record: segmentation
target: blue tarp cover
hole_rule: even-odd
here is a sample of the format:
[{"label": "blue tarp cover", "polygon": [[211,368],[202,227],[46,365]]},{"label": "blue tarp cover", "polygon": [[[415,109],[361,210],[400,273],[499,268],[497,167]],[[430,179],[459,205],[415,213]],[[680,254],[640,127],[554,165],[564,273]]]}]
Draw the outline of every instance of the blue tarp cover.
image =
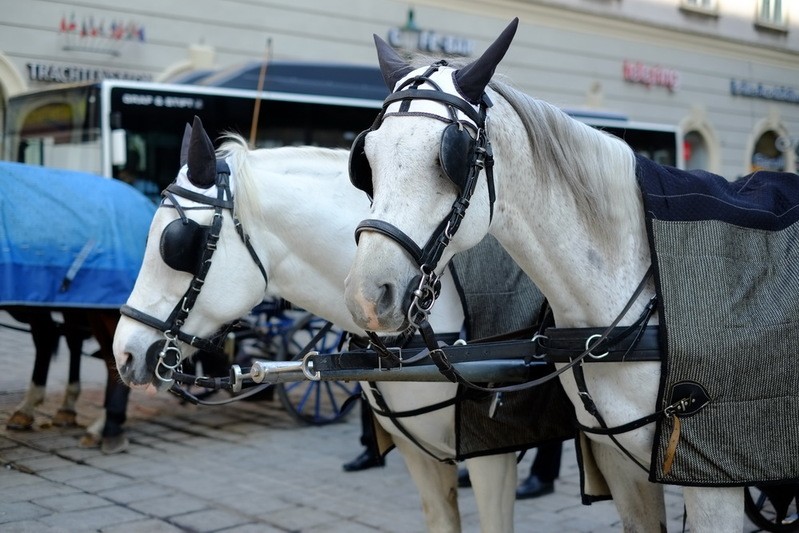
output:
[{"label": "blue tarp cover", "polygon": [[5,162],[0,162],[0,305],[38,305],[68,307],[116,308],[125,303],[133,287],[141,264],[149,228],[156,206],[136,189],[122,182],[84,173]]}]

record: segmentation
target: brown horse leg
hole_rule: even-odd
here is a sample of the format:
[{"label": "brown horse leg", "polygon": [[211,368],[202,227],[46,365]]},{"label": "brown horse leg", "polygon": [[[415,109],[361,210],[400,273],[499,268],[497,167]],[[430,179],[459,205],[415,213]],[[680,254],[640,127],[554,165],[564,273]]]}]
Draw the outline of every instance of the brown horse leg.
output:
[{"label": "brown horse leg", "polygon": [[50,309],[29,307],[15,307],[6,309],[17,321],[29,323],[35,350],[35,359],[31,383],[22,402],[6,422],[6,428],[13,430],[22,430],[31,429],[33,425],[35,408],[43,403],[45,396],[45,387],[48,375],[51,358],[58,345],[59,335],[55,324],[50,313]]},{"label": "brown horse leg", "polygon": [[124,434],[123,426],[126,420],[126,413],[130,389],[123,383],[118,373],[113,353],[113,338],[120,315],[117,311],[99,311],[90,314],[90,324],[95,337],[100,345],[100,352],[107,368],[107,379],[104,404],[105,410],[105,423],[102,430],[101,450],[108,454],[124,451],[129,445],[128,439]]},{"label": "brown horse leg", "polygon": [[53,425],[60,427],[71,427],[77,425],[76,404],[81,391],[80,380],[80,367],[82,354],[83,342],[89,335],[86,311],[82,310],[63,310],[64,324],[64,333],[70,356],[69,365],[68,382],[63,401],[61,406],[52,419]]}]

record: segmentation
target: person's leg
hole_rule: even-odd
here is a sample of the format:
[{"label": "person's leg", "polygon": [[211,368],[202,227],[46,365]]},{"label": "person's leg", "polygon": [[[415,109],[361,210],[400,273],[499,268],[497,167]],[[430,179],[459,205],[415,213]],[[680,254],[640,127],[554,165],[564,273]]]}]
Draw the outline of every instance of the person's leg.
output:
[{"label": "person's leg", "polygon": [[554,492],[554,480],[558,477],[560,468],[561,461],[562,443],[560,442],[542,444],[537,448],[536,456],[531,466],[530,474],[520,485],[517,489],[516,494],[516,499],[525,499],[534,498]]},{"label": "person's leg", "polygon": [[541,480],[545,482],[551,483],[558,477],[561,463],[562,442],[545,443],[538,447],[536,456],[531,467],[531,475],[535,475]]},{"label": "person's leg", "polygon": [[129,445],[128,439],[125,435],[123,426],[126,421],[126,414],[130,390],[122,381],[119,375],[113,355],[113,338],[119,318],[119,313],[115,311],[94,310],[89,316],[92,331],[100,347],[100,353],[106,366],[107,374],[104,403],[105,417],[100,443],[102,452],[108,454],[118,453],[127,449]]},{"label": "person's leg", "polygon": [[375,432],[373,414],[370,406],[367,400],[361,397],[361,413],[362,433],[360,439],[361,444],[365,447],[365,450],[353,460],[343,465],[343,470],[349,472],[364,470],[370,468],[380,466],[384,466],[384,460],[380,455]]}]

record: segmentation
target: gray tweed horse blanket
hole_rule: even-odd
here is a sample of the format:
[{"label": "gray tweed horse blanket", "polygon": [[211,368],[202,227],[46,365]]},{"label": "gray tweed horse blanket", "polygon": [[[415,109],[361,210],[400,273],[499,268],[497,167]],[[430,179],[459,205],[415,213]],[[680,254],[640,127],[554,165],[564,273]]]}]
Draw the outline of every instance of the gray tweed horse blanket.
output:
[{"label": "gray tweed horse blanket", "polygon": [[[555,378],[541,385],[521,391],[503,393],[499,407],[489,416],[490,407],[494,399],[492,394],[460,389],[456,410],[457,459],[502,452],[519,451],[550,441],[560,441],[573,438],[576,432],[573,406],[563,390],[559,379]],[[470,251],[456,255],[451,263],[451,270],[463,302],[466,319],[466,338],[472,340],[513,332],[538,323],[540,309],[545,297],[492,236],[488,236]],[[534,377],[538,378],[555,371],[553,364],[541,367]]]},{"label": "gray tweed horse blanket", "polygon": [[[455,411],[456,423],[456,457],[441,459],[460,460],[476,456],[525,450],[546,442],[561,441],[575,437],[576,431],[574,410],[559,381],[556,377],[542,385],[521,391],[503,393],[501,403],[490,416],[493,394],[459,388]],[[542,294],[493,237],[487,236],[483,241],[469,251],[456,255],[450,264],[450,271],[460,295],[465,315],[465,332],[467,340],[474,340],[512,332],[537,324],[539,311],[543,302]],[[386,453],[393,445],[390,435],[376,424],[381,453]],[[542,365],[534,379],[554,371],[554,365]]]},{"label": "gray tweed horse blanket", "polygon": [[[758,172],[731,182],[707,172],[685,172],[638,158],[637,175],[643,198],[660,306],[662,378],[658,409],[672,404],[674,391],[681,386],[701,387],[710,399],[703,407],[689,414],[663,418],[658,424],[650,474],[651,481],[683,485],[717,486],[773,483],[799,479],[799,273],[799,175]],[[673,453],[667,453],[671,436],[678,438]],[[674,458],[670,469],[663,467],[669,455]]]}]

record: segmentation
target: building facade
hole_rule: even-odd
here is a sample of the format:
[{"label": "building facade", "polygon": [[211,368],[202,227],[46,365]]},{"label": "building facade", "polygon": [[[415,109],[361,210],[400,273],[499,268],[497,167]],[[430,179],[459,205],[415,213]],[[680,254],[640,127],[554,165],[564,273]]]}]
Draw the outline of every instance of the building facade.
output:
[{"label": "building facade", "polygon": [[0,24],[0,102],[18,93],[107,77],[158,81],[171,79],[195,70],[224,69],[262,58],[368,65],[376,64],[372,34],[379,35],[398,47],[437,56],[448,54],[465,61],[480,54],[514,16],[522,21],[514,41],[498,71],[523,91],[562,107],[622,114],[634,121],[680,126],[684,136],[684,166],[702,168],[733,178],[760,168],[796,172],[799,137],[799,2],[792,0],[417,0],[410,3],[394,0],[179,0],[173,2],[106,0],[62,1],[32,0],[6,5]]}]

